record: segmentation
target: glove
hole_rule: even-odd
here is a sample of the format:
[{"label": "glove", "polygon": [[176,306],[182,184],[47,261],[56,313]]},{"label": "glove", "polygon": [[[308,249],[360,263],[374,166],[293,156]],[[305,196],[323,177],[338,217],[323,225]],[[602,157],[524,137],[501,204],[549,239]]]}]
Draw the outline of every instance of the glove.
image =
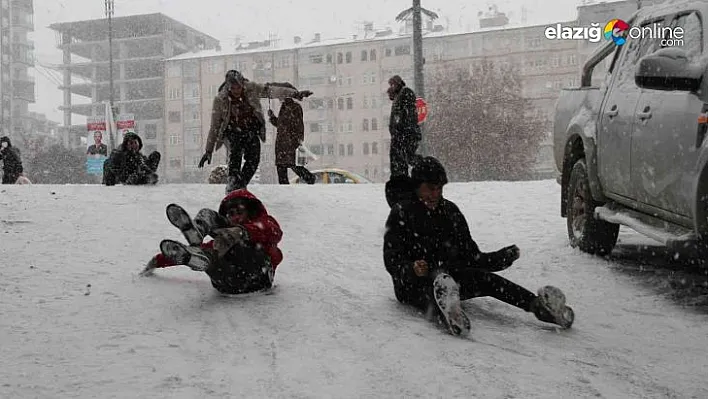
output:
[{"label": "glove", "polygon": [[212,157],[212,153],[210,152],[205,152],[198,165],[199,168],[203,168],[205,162],[209,164],[211,164]]},{"label": "glove", "polygon": [[296,98],[300,99],[300,100],[306,97],[312,96],[313,92],[309,90],[304,90],[302,91],[298,91],[296,94]]},{"label": "glove", "polygon": [[519,259],[520,255],[520,249],[515,245],[511,245],[503,248],[498,252],[502,255],[501,263],[508,266],[512,264],[515,260]]}]

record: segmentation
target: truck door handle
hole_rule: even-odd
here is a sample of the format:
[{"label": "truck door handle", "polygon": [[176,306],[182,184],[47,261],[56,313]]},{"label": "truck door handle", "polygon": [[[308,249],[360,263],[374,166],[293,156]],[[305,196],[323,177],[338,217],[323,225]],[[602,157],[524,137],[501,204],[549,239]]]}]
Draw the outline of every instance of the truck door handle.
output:
[{"label": "truck door handle", "polygon": [[617,105],[613,105],[610,109],[611,110],[606,111],[606,115],[611,118],[618,115],[618,109]]},{"label": "truck door handle", "polygon": [[642,112],[637,113],[639,119],[642,120],[646,120],[651,118],[652,114],[650,108],[650,106],[646,106]]}]

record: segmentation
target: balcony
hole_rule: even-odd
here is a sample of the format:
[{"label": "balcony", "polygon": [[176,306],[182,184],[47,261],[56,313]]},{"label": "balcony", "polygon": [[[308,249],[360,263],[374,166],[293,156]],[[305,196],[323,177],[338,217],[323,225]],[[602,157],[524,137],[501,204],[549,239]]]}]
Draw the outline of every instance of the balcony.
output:
[{"label": "balcony", "polygon": [[11,24],[12,28],[20,28],[25,29],[29,32],[34,32],[34,24],[33,15],[30,13],[24,12],[20,10],[17,10],[12,17]]},{"label": "balcony", "polygon": [[20,9],[25,11],[30,14],[33,14],[33,0],[11,0],[12,7],[15,9]]},{"label": "balcony", "polygon": [[15,87],[13,90],[13,98],[17,100],[17,99],[27,101],[31,103],[35,103],[34,83],[21,87]]},{"label": "balcony", "polygon": [[34,58],[34,44],[21,44],[17,43],[12,45],[12,61],[25,64],[29,66],[34,66],[35,59]]}]

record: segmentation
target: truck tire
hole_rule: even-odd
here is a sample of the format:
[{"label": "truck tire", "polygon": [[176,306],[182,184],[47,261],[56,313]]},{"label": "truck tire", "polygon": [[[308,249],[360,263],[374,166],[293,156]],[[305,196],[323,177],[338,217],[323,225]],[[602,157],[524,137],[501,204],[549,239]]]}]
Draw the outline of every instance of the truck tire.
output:
[{"label": "truck tire", "polygon": [[567,229],[571,247],[579,249],[586,253],[604,256],[610,254],[617,241],[620,225],[597,219],[594,216],[595,207],[603,205],[594,200],[591,195],[585,159],[581,158],[573,165],[568,186],[568,204]]}]

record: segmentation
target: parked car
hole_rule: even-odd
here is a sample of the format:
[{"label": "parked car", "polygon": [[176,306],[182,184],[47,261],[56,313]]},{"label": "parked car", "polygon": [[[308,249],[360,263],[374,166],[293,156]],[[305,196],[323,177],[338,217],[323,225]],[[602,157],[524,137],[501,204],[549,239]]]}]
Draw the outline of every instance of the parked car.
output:
[{"label": "parked car", "polygon": [[[372,182],[360,175],[346,170],[335,168],[325,168],[311,171],[316,177],[315,183],[326,184],[348,183],[351,184],[367,184]],[[298,176],[290,180],[290,184],[305,184]]]},{"label": "parked car", "polygon": [[[583,65],[580,88],[563,89],[556,105],[554,121],[554,156],[561,188],[561,216],[567,218],[567,230],[571,245],[589,253],[608,254],[616,244],[620,225],[625,225],[670,247],[681,248],[691,247],[705,250],[708,244],[708,144],[706,137],[708,118],[708,62],[703,55],[708,54],[707,2],[692,0],[639,9],[628,21],[629,26],[643,28],[658,24],[664,27],[681,27],[684,33],[682,46],[664,48],[661,40],[644,35],[626,35],[626,43],[617,45],[611,40],[597,49]],[[605,60],[611,60],[607,73],[593,74],[594,69]]]}]

